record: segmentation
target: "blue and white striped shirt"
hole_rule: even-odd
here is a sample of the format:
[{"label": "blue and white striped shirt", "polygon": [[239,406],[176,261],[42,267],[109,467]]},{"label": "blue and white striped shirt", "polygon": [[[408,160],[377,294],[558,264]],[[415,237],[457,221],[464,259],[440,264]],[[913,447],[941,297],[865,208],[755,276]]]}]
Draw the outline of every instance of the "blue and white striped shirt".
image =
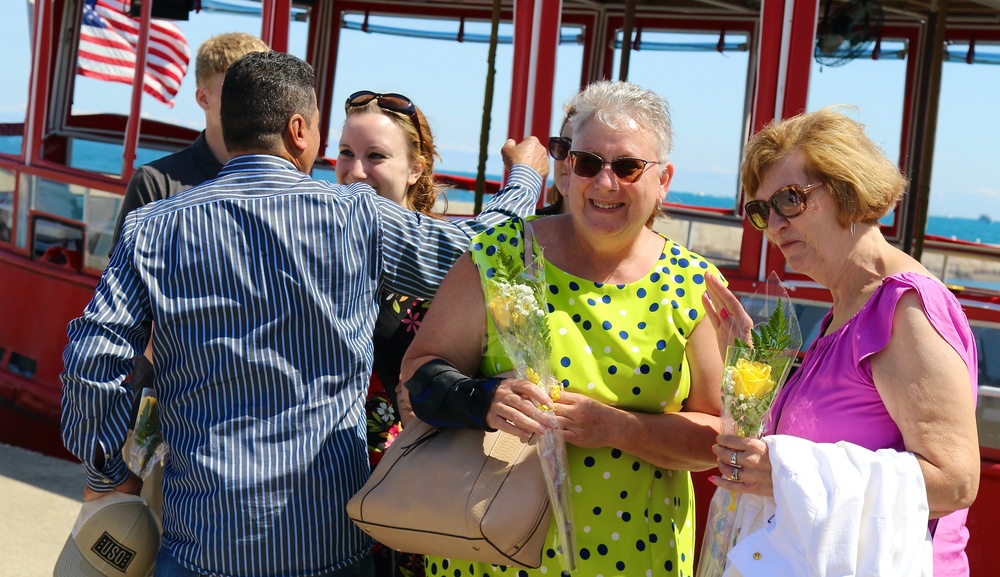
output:
[{"label": "blue and white striped shirt", "polygon": [[372,337],[382,283],[395,292],[429,298],[476,231],[514,215],[531,213],[543,183],[537,173],[522,164],[512,168],[505,191],[492,199],[477,221],[448,222],[402,209],[362,184],[344,187],[312,179],[278,157],[256,155],[233,158],[214,181],[131,212],[121,239],[83,315],[68,326],[69,344],[64,353],[62,427],[65,446],[87,465],[89,487],[106,491],[124,481],[128,472],[120,454],[129,424],[132,391],[124,381],[155,325],[154,354],[161,422],[171,453],[164,475],[164,546],[186,567],[215,575],[307,576],[340,568],[357,560],[371,547],[370,541],[346,516],[344,505],[369,476],[364,405],[373,355]]}]

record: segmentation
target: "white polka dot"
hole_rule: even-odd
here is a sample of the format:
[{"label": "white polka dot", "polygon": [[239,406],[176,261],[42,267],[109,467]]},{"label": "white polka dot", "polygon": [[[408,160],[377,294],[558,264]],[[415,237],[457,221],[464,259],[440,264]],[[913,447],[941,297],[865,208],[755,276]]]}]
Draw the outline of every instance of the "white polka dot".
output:
[{"label": "white polka dot", "polygon": [[547,573],[547,566],[546,568],[543,564],[539,569],[540,573],[544,574]]},{"label": "white polka dot", "polygon": [[634,374],[638,375],[641,374],[641,369],[639,368],[635,368],[634,370]]},{"label": "white polka dot", "polygon": [[611,352],[611,348],[610,346],[606,346],[604,349],[605,354],[606,353],[610,353]]},{"label": "white polka dot", "polygon": [[501,366],[498,362],[495,367],[496,370],[499,371]]},{"label": "white polka dot", "polygon": [[620,510],[616,512],[616,514],[620,519],[624,513]]},{"label": "white polka dot", "polygon": [[611,535],[611,539],[614,541],[620,540],[619,539],[620,537],[618,533],[617,532],[613,532]]},{"label": "white polka dot", "polygon": [[575,492],[579,493],[582,492],[582,486],[578,485],[577,484],[574,488]]},{"label": "white polka dot", "polygon": [[575,299],[573,298],[569,298],[568,300],[568,304],[570,305],[574,305],[575,303]]},{"label": "white polka dot", "polygon": [[591,531],[591,527],[589,526],[585,526],[583,529],[584,533],[588,533]]},{"label": "white polka dot", "polygon": [[625,310],[620,310],[620,315],[624,317],[625,316],[627,316],[627,311]]},{"label": "white polka dot", "polygon": [[585,346],[584,350],[586,354],[592,354],[592,348],[588,345],[586,346]]},{"label": "white polka dot", "polygon": [[610,472],[604,472],[603,477],[605,480],[609,479],[611,475]]},{"label": "white polka dot", "polygon": [[596,385],[592,382],[589,382],[587,386],[588,390],[594,390],[595,386]]},{"label": "white polka dot", "polygon": [[666,305],[670,303],[670,299],[669,298],[665,298],[661,300],[661,304]]},{"label": "white polka dot", "polygon": [[675,546],[675,542],[672,538],[669,543],[669,547],[672,548],[676,547]]},{"label": "white polka dot", "polygon": [[638,353],[640,350],[638,346],[633,346],[631,350],[632,350],[633,353]]},{"label": "white polka dot", "polygon": [[653,574],[651,569],[646,571],[646,576],[648,577],[652,577]]},{"label": "white polka dot", "polygon": [[567,329],[565,328],[560,328],[558,332],[559,332],[560,335],[566,335],[567,333]]},{"label": "white polka dot", "polygon": [[667,404],[667,402],[665,401],[661,401],[660,405],[661,407],[665,407]]}]

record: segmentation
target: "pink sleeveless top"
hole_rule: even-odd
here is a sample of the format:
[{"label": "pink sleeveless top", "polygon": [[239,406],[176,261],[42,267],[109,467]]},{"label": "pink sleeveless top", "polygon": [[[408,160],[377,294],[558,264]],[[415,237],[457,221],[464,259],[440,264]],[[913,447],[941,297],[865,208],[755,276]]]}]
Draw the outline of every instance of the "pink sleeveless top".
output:
[{"label": "pink sleeveless top", "polygon": [[[916,290],[921,300],[924,311],[934,328],[958,353],[967,364],[974,396],[978,387],[978,369],[975,339],[959,303],[952,293],[936,279],[915,273],[903,273],[886,277],[867,303],[842,327],[833,333],[818,337],[806,351],[802,365],[779,392],[773,405],[768,430],[780,434],[792,435],[820,443],[832,443],[845,440],[874,451],[885,447],[905,451],[901,433],[884,406],[872,378],[870,357],[883,349],[889,341],[896,304],[906,291]],[[936,577],[970,575],[964,548],[969,538],[965,524],[968,509],[957,511],[930,524],[934,539],[934,573]],[[825,330],[832,318],[832,311],[822,320],[821,329]]]}]

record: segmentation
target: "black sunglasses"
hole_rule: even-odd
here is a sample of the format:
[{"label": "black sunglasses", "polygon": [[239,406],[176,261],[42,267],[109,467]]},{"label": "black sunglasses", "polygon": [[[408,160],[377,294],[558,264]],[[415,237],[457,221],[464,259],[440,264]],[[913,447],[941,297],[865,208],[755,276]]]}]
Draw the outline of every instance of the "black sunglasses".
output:
[{"label": "black sunglasses", "polygon": [[610,165],[612,171],[619,180],[626,183],[632,183],[637,182],[649,165],[659,164],[659,162],[630,157],[620,157],[610,161],[606,161],[598,155],[588,152],[575,150],[570,152],[572,167],[574,174],[586,178],[592,178],[598,175],[603,169],[605,165]]},{"label": "black sunglasses", "polygon": [[819,182],[804,186],[796,184],[791,184],[783,187],[774,193],[768,201],[758,200],[747,202],[744,206],[745,213],[753,227],[759,230],[764,230],[768,227],[769,213],[772,207],[776,213],[787,219],[793,218],[803,213],[806,209],[806,200],[807,194],[825,183]]},{"label": "black sunglasses", "polygon": [[558,136],[551,136],[548,140],[548,153],[554,160],[561,161],[565,160],[569,154],[571,147],[571,139],[566,137]]},{"label": "black sunglasses", "polygon": [[421,126],[414,103],[406,96],[395,93],[387,93],[383,94],[365,90],[356,92],[350,95],[345,104],[345,110],[365,106],[375,99],[380,108],[393,112],[407,115],[411,120],[416,130],[418,136],[420,151],[424,150]]}]

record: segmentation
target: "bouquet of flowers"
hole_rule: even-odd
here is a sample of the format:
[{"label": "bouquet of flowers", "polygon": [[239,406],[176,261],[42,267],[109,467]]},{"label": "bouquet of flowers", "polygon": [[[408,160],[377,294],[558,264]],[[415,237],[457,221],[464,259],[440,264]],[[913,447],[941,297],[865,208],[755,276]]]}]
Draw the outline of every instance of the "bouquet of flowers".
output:
[{"label": "bouquet of flowers", "polygon": [[[722,386],[722,433],[758,438],[763,435],[768,412],[774,399],[788,375],[802,343],[798,321],[787,293],[773,273],[755,295],[744,301],[744,307],[754,323],[749,344],[734,334],[729,337],[731,344],[727,347]],[[742,529],[735,524],[739,495],[720,488],[715,493],[710,504],[705,535],[697,569],[697,577],[717,577],[722,575],[726,567],[727,554],[739,539]]]},{"label": "bouquet of flowers", "polygon": [[[545,390],[552,400],[557,400],[562,387],[552,374],[550,362],[551,352],[550,334],[545,315],[546,305],[544,275],[544,262],[541,256],[534,260],[527,252],[523,270],[517,271],[515,265],[509,260],[496,267],[493,278],[483,278],[482,283],[487,307],[496,327],[499,341],[506,355],[512,362],[516,378],[534,383]],[[559,427],[540,436],[537,441],[556,528],[563,570],[570,573],[576,569],[575,546],[570,498],[570,485],[564,437]],[[549,410],[543,404],[539,410]]]}]

